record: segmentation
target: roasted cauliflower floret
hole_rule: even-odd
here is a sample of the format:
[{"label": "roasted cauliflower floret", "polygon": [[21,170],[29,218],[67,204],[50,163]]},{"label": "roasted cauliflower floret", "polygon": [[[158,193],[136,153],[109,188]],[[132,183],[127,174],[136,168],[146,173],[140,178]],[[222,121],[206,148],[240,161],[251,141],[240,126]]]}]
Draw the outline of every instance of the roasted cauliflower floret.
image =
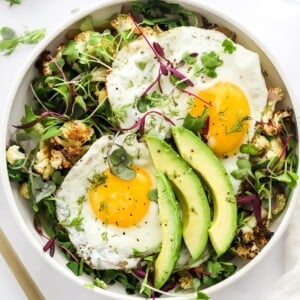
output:
[{"label": "roasted cauliflower floret", "polygon": [[187,274],[185,274],[179,278],[179,284],[182,289],[188,289],[192,288],[193,277],[190,275],[186,273]]},{"label": "roasted cauliflower floret", "polygon": [[22,196],[26,199],[29,199],[30,198],[29,195],[28,183],[27,182],[23,182],[20,186],[19,191],[21,195]]},{"label": "roasted cauliflower floret", "polygon": [[52,149],[51,152],[51,156],[50,160],[51,166],[55,169],[70,168],[72,165],[65,157],[62,152],[54,149]]},{"label": "roasted cauliflower floret", "polygon": [[135,34],[139,34],[139,32],[136,27],[131,18],[129,15],[123,14],[125,15],[118,15],[117,18],[113,19],[111,22],[111,26],[119,33],[126,31],[131,31]]},{"label": "roasted cauliflower floret", "polygon": [[[42,74],[45,76],[51,76],[53,73],[52,69],[50,68],[50,64],[52,60],[51,59],[49,55],[50,54],[46,55],[44,60],[42,62]],[[55,56],[54,57],[56,60],[62,57],[63,53],[64,48],[65,50],[65,46],[66,45],[62,44],[57,47]]]},{"label": "roasted cauliflower floret", "polygon": [[267,104],[266,108],[262,114],[261,122],[257,123],[257,128],[264,134],[271,136],[277,135],[282,129],[282,122],[281,124],[282,119],[286,118],[291,116],[291,111],[287,110],[277,110],[275,113],[275,107],[278,102],[283,100],[284,98],[284,93],[282,89],[278,87],[274,87],[269,89]]},{"label": "roasted cauliflower floret", "polygon": [[49,146],[49,143],[45,142],[41,142],[40,145],[40,150],[37,152],[33,167],[36,172],[41,175],[42,178],[46,180],[50,178],[54,171],[54,169],[51,164],[50,157],[51,159],[51,150]]},{"label": "roasted cauliflower floret", "polygon": [[264,210],[262,213],[264,218],[261,223],[257,224],[255,217],[252,215],[249,219],[245,225],[238,229],[237,233],[232,245],[231,250],[233,252],[240,257],[244,259],[253,259],[260,251],[263,246],[269,241],[273,234],[272,232],[268,230],[266,226],[267,222],[266,213]]},{"label": "roasted cauliflower floret", "polygon": [[12,165],[13,164],[17,161],[20,160],[25,159],[25,154],[23,152],[19,151],[20,147],[16,145],[13,145],[9,147],[6,152],[6,159],[8,163]]},{"label": "roasted cauliflower floret", "polygon": [[271,139],[267,139],[266,137],[262,135],[256,134],[253,138],[251,142],[259,152],[259,157],[268,160],[270,160],[276,157],[283,159],[285,158],[285,153],[283,153],[283,150],[284,146],[281,140],[278,136],[276,137],[272,137]]},{"label": "roasted cauliflower floret", "polygon": [[67,122],[62,126],[60,135],[67,143],[69,145],[79,144],[82,145],[89,141],[94,133],[94,130],[83,122],[78,120],[73,120],[75,121],[71,121]]}]

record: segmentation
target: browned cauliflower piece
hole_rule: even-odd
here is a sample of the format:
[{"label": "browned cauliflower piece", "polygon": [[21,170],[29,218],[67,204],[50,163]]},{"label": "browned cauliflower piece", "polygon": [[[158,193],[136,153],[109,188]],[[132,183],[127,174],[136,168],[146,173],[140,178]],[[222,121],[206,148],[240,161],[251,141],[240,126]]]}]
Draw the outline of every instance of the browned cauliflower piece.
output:
[{"label": "browned cauliflower piece", "polygon": [[[50,67],[51,59],[49,56],[49,52],[47,56],[46,54],[45,56],[42,60],[42,70],[41,70],[43,75],[46,76],[50,76],[54,73],[53,72]],[[65,50],[65,46],[64,44],[60,44],[57,48],[56,51],[56,55],[55,53],[54,59],[58,59],[62,57],[63,53],[64,48]]]},{"label": "browned cauliflower piece", "polygon": [[43,179],[48,180],[53,173],[54,169],[51,165],[50,159],[51,155],[51,149],[49,144],[50,143],[42,141],[44,142],[40,142],[40,144],[39,151],[37,152],[33,167],[35,171],[39,174],[40,174]]},{"label": "browned cauliflower piece", "polygon": [[16,145],[13,145],[9,147],[6,152],[6,159],[9,164],[13,164],[17,161],[23,159],[25,159],[25,154],[19,150],[20,148],[20,147]]},{"label": "browned cauliflower piece", "polygon": [[94,133],[94,130],[89,126],[83,122],[79,120],[74,120],[64,123],[64,124],[61,129],[60,137],[62,137],[66,143],[68,145],[72,145],[76,144],[78,145],[82,145],[89,141]]},{"label": "browned cauliflower piece", "polygon": [[266,226],[267,222],[267,217],[264,218],[261,223],[257,224],[255,217],[251,215],[251,217],[245,225],[238,229],[237,234],[235,238],[231,247],[231,251],[235,253],[238,256],[244,259],[253,259],[260,251],[265,244],[269,241],[273,234],[272,232],[268,230]]},{"label": "browned cauliflower piece", "polygon": [[126,31],[131,31],[135,34],[139,34],[139,32],[136,27],[130,16],[125,14],[119,14],[116,18],[111,21],[111,26],[119,33]]},{"label": "browned cauliflower piece", "polygon": [[275,111],[275,107],[278,102],[284,100],[284,93],[281,87],[273,87],[269,89],[268,94],[267,106],[262,114],[261,122],[258,122],[256,126],[262,133],[271,136],[277,135],[282,129],[282,125],[281,123],[282,119],[286,118],[291,116],[291,111],[284,109]]},{"label": "browned cauliflower piece", "polygon": [[55,169],[69,168],[72,166],[71,162],[68,161],[61,151],[60,151],[53,149],[51,151],[51,155],[50,162],[51,166]]}]

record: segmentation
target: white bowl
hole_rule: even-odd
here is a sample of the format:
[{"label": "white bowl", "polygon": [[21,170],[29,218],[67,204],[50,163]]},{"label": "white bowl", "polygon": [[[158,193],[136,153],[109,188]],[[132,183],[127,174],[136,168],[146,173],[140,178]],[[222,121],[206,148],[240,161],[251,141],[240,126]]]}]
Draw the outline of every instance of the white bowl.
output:
[{"label": "white bowl", "polygon": [[[6,169],[5,148],[14,130],[12,124],[19,124],[20,119],[23,114],[24,104],[31,103],[33,97],[30,89],[29,84],[37,73],[34,65],[41,52],[46,49],[54,49],[64,38],[64,34],[72,28],[78,27],[79,21],[87,15],[91,15],[95,18],[101,19],[105,19],[114,13],[119,11],[121,4],[127,2],[123,0],[104,0],[97,4],[82,10],[45,38],[28,59],[26,65],[21,71],[13,90],[10,95],[7,114],[5,114],[4,126],[1,130],[0,170]],[[300,115],[300,106],[294,105],[293,93],[280,70],[278,69],[276,61],[272,58],[266,47],[246,29],[242,27],[229,17],[224,15],[220,10],[213,9],[202,4],[195,0],[178,1],[172,0],[205,16],[209,21],[228,28],[237,33],[237,42],[258,53],[260,57],[263,69],[268,75],[266,79],[268,86],[280,86],[284,88],[286,95],[286,106],[293,107],[295,115]],[[0,176],[4,187],[9,187],[4,190],[6,198],[13,212],[15,220],[28,240],[36,248],[36,252],[43,256],[46,263],[50,264],[60,272],[83,286],[89,280],[88,276],[77,277],[65,266],[66,260],[60,251],[56,251],[54,258],[50,258],[41,251],[44,243],[36,232],[33,226],[31,210],[20,196],[18,192],[17,185],[10,183],[6,172],[2,171]],[[293,192],[287,207],[282,215],[273,223],[271,228],[275,233],[271,240],[257,256],[257,257],[239,269],[235,274],[221,282],[204,290],[205,293],[211,294],[222,289],[236,281],[247,273],[254,265],[258,264],[275,245],[286,228],[289,219],[299,193],[298,186]],[[120,299],[122,293],[122,299],[136,299],[138,296],[130,296],[126,295],[123,287],[114,285],[105,290],[97,288],[93,290],[106,298]],[[173,299],[184,299],[179,296]]]}]

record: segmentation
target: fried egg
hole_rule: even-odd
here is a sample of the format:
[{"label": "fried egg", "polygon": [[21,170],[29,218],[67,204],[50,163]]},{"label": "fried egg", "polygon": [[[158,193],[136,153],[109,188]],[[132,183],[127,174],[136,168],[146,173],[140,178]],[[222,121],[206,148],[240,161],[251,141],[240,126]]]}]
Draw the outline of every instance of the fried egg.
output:
[{"label": "fried egg", "polygon": [[[74,165],[65,178],[56,196],[56,210],[58,220],[67,230],[72,243],[77,250],[78,255],[94,268],[99,269],[133,269],[139,261],[141,256],[159,252],[161,243],[161,230],[158,217],[158,208],[157,203],[149,200],[148,192],[156,187],[154,174],[155,170],[145,143],[138,142],[135,133],[125,133],[116,137],[108,135],[103,136],[94,143],[83,157]],[[111,173],[108,156],[116,149],[121,147],[134,159],[131,167],[136,173],[133,179],[121,179]]]},{"label": "fried egg", "polygon": [[[163,51],[164,57],[161,61],[174,68],[192,82],[192,86],[187,86],[183,90],[176,87],[170,80],[170,72],[166,75],[160,75],[160,81],[157,80],[161,67],[159,61],[151,48],[143,37],[123,47],[118,53],[112,66],[111,72],[108,76],[106,85],[110,104],[122,128],[130,128],[147,113],[145,121],[145,132],[159,136],[163,139],[170,137],[170,127],[174,124],[180,127],[188,114],[194,117],[199,117],[206,108],[209,118],[209,127],[206,137],[208,145],[223,162],[229,174],[235,168],[240,145],[248,141],[253,135],[256,121],[260,120],[260,116],[266,104],[267,96],[267,88],[261,71],[259,58],[258,54],[246,49],[240,45],[233,43],[235,50],[231,53],[225,52],[222,43],[228,38],[221,32],[193,27],[178,27],[168,31],[152,35],[147,37],[151,45],[158,43]],[[203,66],[201,59],[204,53],[216,52],[222,62],[216,69],[217,76],[213,78],[209,77],[201,70]],[[189,53],[195,60],[194,64],[183,63],[183,56]],[[147,94],[142,111],[139,105],[141,100]],[[236,192],[240,183],[232,178]]]}]

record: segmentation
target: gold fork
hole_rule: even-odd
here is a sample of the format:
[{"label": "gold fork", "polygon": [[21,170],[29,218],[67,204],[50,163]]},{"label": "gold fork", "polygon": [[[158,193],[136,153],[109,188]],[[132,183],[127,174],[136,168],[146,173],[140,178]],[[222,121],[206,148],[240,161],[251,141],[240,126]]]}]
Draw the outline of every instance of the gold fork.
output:
[{"label": "gold fork", "polygon": [[33,300],[43,300],[46,298],[42,294],[40,290],[28,272],[18,256],[10,243],[2,229],[0,227],[0,252],[22,288],[28,299]]}]

